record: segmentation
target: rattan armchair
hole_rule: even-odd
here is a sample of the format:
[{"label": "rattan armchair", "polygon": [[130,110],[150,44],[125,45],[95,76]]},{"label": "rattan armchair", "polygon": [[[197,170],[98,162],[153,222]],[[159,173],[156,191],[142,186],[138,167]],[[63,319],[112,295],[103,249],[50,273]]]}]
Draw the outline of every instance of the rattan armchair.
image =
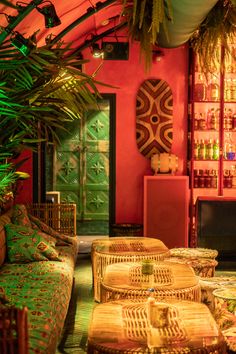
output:
[{"label": "rattan armchair", "polygon": [[0,354],[29,354],[28,347],[28,337],[27,314],[27,308],[20,309],[15,307],[9,307],[1,306],[0,309]]}]

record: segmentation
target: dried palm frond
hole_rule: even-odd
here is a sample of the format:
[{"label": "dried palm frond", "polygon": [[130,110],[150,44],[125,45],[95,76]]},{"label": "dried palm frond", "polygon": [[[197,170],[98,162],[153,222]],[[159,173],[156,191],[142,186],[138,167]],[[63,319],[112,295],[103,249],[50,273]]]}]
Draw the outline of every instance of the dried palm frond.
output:
[{"label": "dried palm frond", "polygon": [[123,0],[123,15],[127,17],[128,27],[130,36],[132,40],[136,40],[140,42],[140,47],[141,57],[143,57],[145,61],[145,65],[147,70],[150,68],[152,59],[152,50],[154,45],[158,45],[158,36],[160,29],[160,25],[162,25],[168,39],[167,22],[173,20],[171,0],[134,0],[130,2],[126,0]]},{"label": "dried palm frond", "polygon": [[219,0],[206,17],[199,27],[194,33],[190,39],[190,45],[199,58],[199,63],[202,71],[206,74],[209,72],[214,72],[220,64],[223,70],[223,63],[221,65],[219,46],[222,45],[225,49],[225,56],[233,55],[230,44],[233,44],[236,33],[236,9],[235,0]]}]

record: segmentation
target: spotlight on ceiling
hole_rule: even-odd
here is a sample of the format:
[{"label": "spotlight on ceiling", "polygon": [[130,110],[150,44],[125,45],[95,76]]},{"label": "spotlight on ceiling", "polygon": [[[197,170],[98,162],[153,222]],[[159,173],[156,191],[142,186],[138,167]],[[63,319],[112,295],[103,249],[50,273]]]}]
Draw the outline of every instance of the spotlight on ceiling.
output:
[{"label": "spotlight on ceiling", "polygon": [[103,57],[104,53],[104,52],[100,47],[98,43],[93,43],[92,46],[92,54],[94,58],[98,58]]},{"label": "spotlight on ceiling", "polygon": [[153,62],[160,62],[163,56],[164,56],[164,52],[162,50],[158,49],[157,50],[153,50],[152,52],[153,58]]},{"label": "spotlight on ceiling", "polygon": [[13,33],[10,39],[13,46],[14,46],[25,56],[27,56],[34,47],[33,43],[28,39],[27,39],[22,35],[18,32],[13,32]]},{"label": "spotlight on ceiling", "polygon": [[[49,1],[43,1],[40,6],[36,6],[36,8],[39,12],[43,14],[45,19],[45,27],[48,28],[52,28],[57,26],[61,24],[61,22],[58,16],[57,15],[54,5]],[[41,6],[42,4],[42,8]]]}]

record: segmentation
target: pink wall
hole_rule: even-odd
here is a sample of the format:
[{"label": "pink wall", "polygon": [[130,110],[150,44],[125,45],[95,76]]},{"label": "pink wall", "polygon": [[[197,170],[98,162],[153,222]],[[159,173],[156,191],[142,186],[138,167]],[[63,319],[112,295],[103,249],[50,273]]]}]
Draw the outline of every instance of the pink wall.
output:
[{"label": "pink wall", "polygon": [[[139,47],[138,43],[132,43],[130,47],[129,60],[104,61],[96,75],[96,79],[119,88],[108,88],[103,86],[99,86],[99,91],[103,93],[116,93],[116,223],[143,223],[143,177],[146,175],[153,175],[152,171],[150,167],[150,161],[140,154],[137,148],[136,141],[136,119],[135,115],[136,105],[136,94],[141,83],[145,80],[151,78],[162,79],[167,81],[172,89],[173,93],[174,114],[173,121],[173,140],[172,153],[177,155],[179,159],[179,168],[178,175],[186,175],[187,134],[187,98],[188,56],[188,50],[187,46],[171,49],[164,49],[164,55],[160,62],[155,62],[152,67],[149,73],[145,72],[144,65],[139,59]],[[23,192],[17,197],[17,202],[27,202],[32,200],[32,179],[23,182]],[[102,59],[94,59],[91,54],[87,49],[84,53],[84,58],[90,59],[90,63],[86,64],[84,69],[86,73],[91,74],[99,67]],[[24,164],[20,170],[30,173],[32,176],[32,161],[29,161]],[[27,156],[31,152],[24,152]]]},{"label": "pink wall", "polygon": [[[136,141],[136,118],[135,114],[136,106],[136,94],[141,83],[146,79],[153,78],[166,80],[172,89],[174,110],[173,121],[173,138],[172,153],[177,155],[179,159],[179,170],[177,174],[182,175],[186,174],[187,134],[187,104],[188,74],[188,50],[187,46],[171,49],[164,49],[164,55],[160,62],[155,62],[152,67],[149,73],[145,72],[144,64],[139,62],[139,43],[132,43],[130,46],[129,61],[115,60],[116,61],[105,60],[99,69],[95,79],[120,88],[115,88],[99,87],[100,92],[107,93],[116,93],[116,223],[143,223],[143,179],[144,175],[153,175],[150,166],[150,161],[140,154],[137,148]],[[85,72],[91,74],[98,68],[102,60],[92,58],[89,49],[83,52],[85,59],[90,59],[89,63],[85,65]]]}]

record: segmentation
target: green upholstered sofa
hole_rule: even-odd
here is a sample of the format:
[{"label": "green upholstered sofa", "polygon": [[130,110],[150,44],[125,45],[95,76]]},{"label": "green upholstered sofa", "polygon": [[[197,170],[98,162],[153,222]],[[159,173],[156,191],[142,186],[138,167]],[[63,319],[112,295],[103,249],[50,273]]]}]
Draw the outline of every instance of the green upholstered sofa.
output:
[{"label": "green upholstered sofa", "polygon": [[[0,306],[0,311],[5,306],[15,306],[19,308],[27,307],[28,326],[27,330],[28,334],[28,352],[38,354],[51,354],[55,353],[63,327],[69,305],[73,283],[73,277],[75,264],[78,251],[78,240],[76,236],[72,237],[61,234],[35,218],[27,212],[25,206],[18,206],[12,208],[0,217],[0,295],[4,293],[6,304]],[[32,251],[35,246],[39,249],[39,253]],[[23,249],[26,251],[26,255],[20,251]],[[1,325],[0,328],[0,338],[2,341],[1,334]]]}]

